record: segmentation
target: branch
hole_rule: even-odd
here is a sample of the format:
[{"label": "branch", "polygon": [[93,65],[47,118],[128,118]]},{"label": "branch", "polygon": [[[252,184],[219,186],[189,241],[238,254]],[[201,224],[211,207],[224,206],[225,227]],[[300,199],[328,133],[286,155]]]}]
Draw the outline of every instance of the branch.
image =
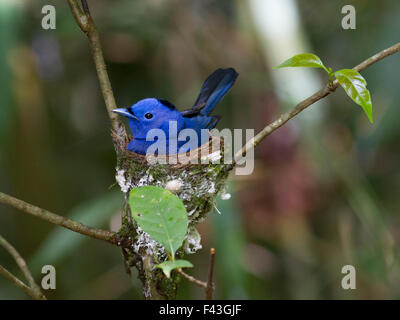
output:
[{"label": "branch", "polygon": [[119,244],[116,234],[112,232],[87,226],[73,220],[66,218],[30,204],[21,200],[0,192],[0,203],[6,204],[18,209],[24,212],[49,222],[63,227],[71,230],[78,233],[97,239],[103,240],[109,242],[113,244]]},{"label": "branch", "polygon": [[177,272],[186,279],[191,282],[201,287],[205,290],[207,300],[211,300],[213,295],[215,288],[213,281],[214,266],[215,258],[215,249],[211,247],[210,252],[210,262],[208,278],[207,282],[204,282],[193,277],[183,272],[181,268],[178,269]]},{"label": "branch", "polygon": [[212,248],[210,250],[210,261],[208,278],[206,290],[206,299],[208,300],[212,300],[213,293],[215,289],[215,287],[213,281],[214,266],[215,260],[215,250],[216,249]]},{"label": "branch", "polygon": [[[281,114],[280,117],[268,125],[253,138],[248,141],[242,148],[242,149],[235,154],[234,161],[231,167],[232,168],[238,160],[248,152],[252,148],[256,146],[264,139],[273,132],[279,128],[292,118],[311,105],[325,97],[336,90],[339,85],[338,81],[336,79],[332,84],[328,84],[323,88],[309,97],[297,104],[291,111]],[[353,68],[355,70],[359,72],[365,69],[375,63],[391,55],[400,51],[400,43],[398,43],[382,51],[367,59]]]},{"label": "branch", "polygon": [[182,271],[182,269],[178,269],[177,272],[186,279],[191,282],[205,289],[207,288],[207,283],[197,279],[189,275]]},{"label": "branch", "polygon": [[19,267],[23,273],[29,284],[29,287],[2,266],[0,264],[0,273],[9,280],[15,284],[34,299],[39,300],[46,300],[46,297],[42,293],[39,286],[35,282],[33,277],[30,272],[25,261],[15,248],[0,235],[0,246],[4,247],[10,254],[16,262]]},{"label": "branch", "polygon": [[113,92],[107,71],[102,50],[99,34],[90,13],[86,0],[82,0],[82,9],[77,0],[67,0],[75,20],[80,28],[88,37],[97,73],[99,82],[111,124],[112,130],[118,134],[113,136],[124,140],[127,136],[126,131],[117,114],[111,111],[116,108],[116,104]]},{"label": "branch", "polygon": [[7,279],[12,282],[25,292],[27,294],[33,298],[34,299],[36,299],[36,297],[34,293],[30,287],[29,287],[16,277],[3,267],[0,264],[0,274],[4,276]]},{"label": "branch", "polygon": [[32,288],[35,284],[35,282],[29,270],[25,261],[14,247],[8,242],[0,235],[0,246],[4,247],[10,254],[14,259],[19,267],[23,273],[29,284]]}]

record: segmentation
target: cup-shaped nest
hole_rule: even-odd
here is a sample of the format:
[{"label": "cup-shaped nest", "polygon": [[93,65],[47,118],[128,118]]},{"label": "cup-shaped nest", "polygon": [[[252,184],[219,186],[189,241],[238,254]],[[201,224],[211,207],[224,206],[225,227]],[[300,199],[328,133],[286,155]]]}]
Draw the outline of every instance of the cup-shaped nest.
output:
[{"label": "cup-shaped nest", "polygon": [[[189,227],[183,247],[186,253],[195,253],[200,247],[200,237],[195,228],[196,224],[205,219],[207,213],[215,207],[216,196],[224,189],[227,176],[229,164],[224,164],[224,151],[223,140],[218,137],[210,137],[209,141],[198,148],[187,153],[171,155],[159,155],[151,158],[126,150],[127,142],[121,144],[117,151],[118,157],[116,179],[121,189],[126,195],[127,201],[130,190],[137,187],[151,185],[163,187],[176,194],[183,202],[188,213]],[[140,251],[142,247],[148,249],[152,247],[152,252],[162,254],[163,249],[152,241],[138,228],[134,233],[137,240],[134,251]]]},{"label": "cup-shaped nest", "polygon": [[127,193],[133,188],[141,186],[152,185],[163,187],[168,189],[176,194],[185,204],[188,214],[190,223],[197,221],[203,217],[214,205],[216,195],[223,189],[228,173],[227,169],[230,164],[224,164],[224,146],[222,138],[211,136],[209,141],[198,148],[189,152],[171,155],[154,155],[148,156],[139,154],[126,150],[127,143],[121,144],[118,158],[116,179],[123,192]]}]

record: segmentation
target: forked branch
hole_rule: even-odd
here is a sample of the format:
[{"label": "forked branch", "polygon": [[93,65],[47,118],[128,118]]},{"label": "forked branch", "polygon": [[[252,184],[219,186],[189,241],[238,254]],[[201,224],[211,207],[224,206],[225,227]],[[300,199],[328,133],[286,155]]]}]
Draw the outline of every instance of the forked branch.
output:
[{"label": "forked branch", "polygon": [[16,249],[5,239],[0,235],[0,246],[4,248],[13,258],[23,273],[25,277],[29,284],[27,285],[2,266],[0,264],[0,274],[1,274],[20,288],[34,299],[39,300],[46,300],[46,298],[41,291],[39,286],[35,282],[33,277],[29,270],[27,265],[25,261]]},{"label": "forked branch", "polygon": [[187,280],[191,282],[204,289],[205,290],[206,298],[207,300],[211,300],[213,296],[213,294],[215,290],[215,286],[213,280],[214,269],[215,261],[215,249],[211,247],[210,252],[210,260],[208,278],[207,282],[204,282],[196,278],[185,273],[182,269],[178,269],[178,273]]}]

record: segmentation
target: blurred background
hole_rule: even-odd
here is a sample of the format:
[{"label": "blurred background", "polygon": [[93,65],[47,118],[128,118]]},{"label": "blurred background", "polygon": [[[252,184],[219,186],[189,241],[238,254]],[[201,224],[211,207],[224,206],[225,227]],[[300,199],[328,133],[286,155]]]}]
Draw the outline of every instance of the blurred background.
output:
[{"label": "blurred background", "polygon": [[[255,169],[251,176],[231,176],[229,182],[230,199],[217,201],[221,215],[214,212],[199,226],[203,247],[199,254],[185,257],[196,266],[187,272],[205,281],[207,276],[209,247],[216,247],[216,299],[369,299],[400,298],[400,270],[398,257],[400,241],[400,170],[399,81],[400,55],[396,54],[362,71],[372,95],[375,121],[372,126],[360,107],[353,103],[341,89],[307,110],[270,136],[257,147]],[[333,1],[301,0],[145,0],[88,0],[92,14],[99,29],[109,73],[118,105],[128,106],[145,97],[163,97],[182,107],[188,107],[193,103],[205,78],[218,67],[234,67],[240,75],[233,89],[220,104],[217,110],[223,117],[217,128],[253,128],[257,131],[324,85],[329,80],[322,70],[296,68],[277,70],[271,68],[297,53],[314,52],[332,69],[350,68],[381,50],[399,41],[400,19],[400,2],[396,0]],[[66,1],[37,0],[33,1],[0,0],[0,190],[38,206],[93,226],[108,228],[121,210],[122,196],[115,183],[115,156],[110,137],[109,124],[86,37],[75,24]],[[51,299],[141,299],[141,287],[135,273],[131,280],[125,273],[120,250],[106,243],[92,240],[0,204],[0,234],[10,241],[26,259],[39,284],[43,265],[55,265],[57,272],[57,289],[44,292]],[[0,276],[0,299],[27,299],[27,295]],[[357,290],[345,290],[341,288],[342,267],[349,264],[356,268]],[[47,4],[54,5],[57,13],[56,30],[43,30],[41,8]],[[341,7],[350,3],[356,7],[356,30],[343,30]],[[178,299],[201,299],[205,296],[201,289],[182,279]],[[6,251],[0,247],[0,263],[18,276],[22,276]]]}]

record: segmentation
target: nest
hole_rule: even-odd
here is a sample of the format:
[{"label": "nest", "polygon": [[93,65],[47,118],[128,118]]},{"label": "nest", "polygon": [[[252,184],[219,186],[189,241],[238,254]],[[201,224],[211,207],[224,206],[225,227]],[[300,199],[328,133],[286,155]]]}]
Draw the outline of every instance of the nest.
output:
[{"label": "nest", "polygon": [[128,142],[125,142],[122,146],[122,150],[118,151],[131,160],[142,164],[146,166],[157,164],[168,164],[171,170],[200,164],[205,161],[210,161],[215,163],[215,160],[222,160],[224,144],[222,138],[211,136],[208,142],[196,149],[189,152],[170,155],[150,155],[148,156],[135,153],[126,149]]},{"label": "nest", "polygon": [[224,190],[226,179],[228,175],[227,164],[224,164],[224,144],[221,138],[212,136],[209,141],[198,148],[186,153],[171,155],[161,155],[151,158],[126,150],[128,141],[119,144],[116,180],[124,193],[128,195],[131,189],[142,186],[152,185],[166,188],[175,193],[183,202],[188,213],[189,223],[189,229],[204,219],[206,215],[215,205],[216,196]]},{"label": "nest", "polygon": [[189,227],[182,248],[177,252],[177,256],[194,253],[201,248],[201,238],[196,229],[196,225],[205,219],[207,215],[216,205],[216,196],[224,191],[226,181],[229,171],[229,164],[224,164],[224,142],[218,137],[210,137],[209,141],[193,151],[181,154],[169,155],[161,155],[151,158],[126,150],[127,145],[129,141],[114,140],[118,156],[116,171],[116,179],[121,189],[125,194],[126,204],[122,227],[120,231],[120,236],[134,238],[134,243],[130,249],[125,249],[124,254],[129,267],[134,266],[139,270],[139,276],[147,288],[152,287],[151,283],[157,283],[156,287],[161,287],[160,283],[168,282],[169,290],[175,291],[175,284],[163,276],[159,269],[153,267],[150,273],[144,271],[144,257],[151,257],[153,265],[164,261],[168,258],[164,248],[155,241],[132,221],[128,204],[128,197],[130,190],[137,187],[151,185],[163,187],[175,193],[183,202],[188,213]]}]

